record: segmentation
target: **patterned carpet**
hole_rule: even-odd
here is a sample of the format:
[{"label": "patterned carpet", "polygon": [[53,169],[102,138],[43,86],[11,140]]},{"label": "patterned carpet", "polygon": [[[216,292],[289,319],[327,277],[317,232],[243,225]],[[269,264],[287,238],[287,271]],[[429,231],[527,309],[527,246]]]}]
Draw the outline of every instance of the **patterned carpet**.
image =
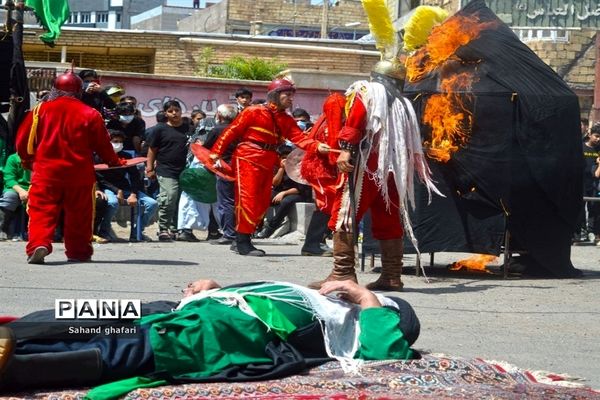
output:
[{"label": "patterned carpet", "polygon": [[[181,385],[139,390],[129,393],[126,399],[131,400],[166,399],[241,399],[274,400],[305,400],[320,399],[339,400],[354,399],[358,400],[373,399],[499,399],[600,399],[600,393],[558,374],[534,373],[503,363],[489,362],[479,359],[466,359],[455,357],[425,355],[422,360],[369,362],[364,367],[360,376],[348,376],[343,374],[336,361],[311,370],[307,374],[294,376],[279,380],[248,383],[222,383]],[[8,399],[31,398],[35,399],[68,400],[84,398],[85,389],[59,392],[43,392],[20,394]],[[554,383],[550,384],[538,383],[543,380]]]}]

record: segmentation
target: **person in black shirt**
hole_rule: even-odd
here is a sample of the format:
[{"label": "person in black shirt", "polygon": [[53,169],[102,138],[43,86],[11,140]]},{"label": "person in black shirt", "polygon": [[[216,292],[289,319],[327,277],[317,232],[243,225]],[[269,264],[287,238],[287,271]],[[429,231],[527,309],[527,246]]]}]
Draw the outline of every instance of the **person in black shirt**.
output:
[{"label": "person in black shirt", "polygon": [[[96,172],[98,187],[105,195],[107,204],[100,221],[98,229],[98,236],[108,241],[115,239],[112,235],[111,228],[111,223],[113,218],[117,213],[119,204],[126,204],[132,207],[140,206],[138,212],[142,212],[142,220],[141,229],[142,235],[141,239],[145,241],[150,241],[152,240],[143,234],[143,229],[147,226],[154,215],[158,206],[157,201],[153,199],[145,193],[140,173],[136,166],[126,168],[112,169]],[[123,131],[110,129],[109,131],[113,147],[119,158],[130,159],[131,157],[128,152],[123,151],[123,146],[125,138]],[[129,241],[137,241],[138,239],[136,235],[132,235]]]},{"label": "person in black shirt", "polygon": [[193,134],[197,132],[201,127],[201,122],[206,118],[206,114],[203,111],[199,110],[194,110],[191,114],[190,118],[191,120],[190,132]]},{"label": "person in black shirt", "polygon": [[95,70],[87,69],[80,71],[78,75],[83,81],[83,91],[81,99],[84,103],[97,110],[104,116],[104,109],[113,110],[116,106],[115,102],[110,97],[104,90],[100,84],[99,76]]},{"label": "person in black shirt", "polygon": [[310,129],[314,125],[311,121],[310,116],[307,111],[301,108],[297,108],[293,110],[292,115],[296,121],[299,127],[304,131],[306,131]]},{"label": "person in black shirt", "polygon": [[[220,245],[233,245],[235,242],[236,234],[235,227],[236,223],[235,218],[235,205],[234,182],[232,182],[217,176],[216,191],[217,189],[217,217],[219,226],[222,232],[222,237],[211,240],[210,243]],[[218,106],[215,116],[216,124],[208,134],[204,143],[204,147],[211,148],[226,127],[235,119],[238,114],[237,107],[231,104],[222,104]],[[221,157],[225,162],[230,163],[232,155],[237,143],[233,143]]]},{"label": "person in black shirt", "polygon": [[235,91],[235,95],[238,114],[240,112],[247,107],[252,103],[253,93],[250,89],[243,87]]},{"label": "person in black shirt", "polygon": [[121,102],[116,107],[116,113],[119,120],[111,120],[107,125],[107,129],[113,129],[122,130],[125,135],[123,150],[129,152],[132,156],[142,154],[142,141],[145,131],[145,122],[140,118],[135,116],[136,109],[133,103],[127,102]]},{"label": "person in black shirt", "polygon": [[289,178],[285,172],[285,166],[286,158],[292,150],[291,146],[281,145],[278,150],[281,159],[280,164],[276,171],[273,179],[272,200],[272,206],[275,211],[273,215],[267,218],[262,230],[257,234],[256,238],[269,238],[281,224],[296,202],[310,202],[312,198],[311,195],[311,189],[309,186],[300,184]]},{"label": "person in black shirt", "polygon": [[149,144],[147,159],[146,176],[150,179],[158,179],[160,189],[158,197],[159,206],[158,219],[160,241],[170,241],[176,239],[177,229],[177,214],[180,191],[178,178],[180,174],[186,167],[188,125],[183,124],[180,102],[172,100],[165,103],[163,107],[167,117],[167,123],[157,125],[154,131],[153,136]]},{"label": "person in black shirt", "polygon": [[589,128],[589,119],[585,118],[581,118],[581,130],[583,141],[585,141],[587,137]]},{"label": "person in black shirt", "polygon": [[[585,197],[598,197],[598,178],[595,177],[595,172],[597,168],[597,161],[600,154],[600,122],[591,128],[583,144],[584,165],[583,176],[583,191]],[[587,214],[588,218],[586,224],[586,210],[582,210],[579,221],[578,228],[575,233],[574,243],[580,243],[589,241],[588,233],[593,233],[596,239],[600,239],[600,203],[596,202],[586,202]]]}]

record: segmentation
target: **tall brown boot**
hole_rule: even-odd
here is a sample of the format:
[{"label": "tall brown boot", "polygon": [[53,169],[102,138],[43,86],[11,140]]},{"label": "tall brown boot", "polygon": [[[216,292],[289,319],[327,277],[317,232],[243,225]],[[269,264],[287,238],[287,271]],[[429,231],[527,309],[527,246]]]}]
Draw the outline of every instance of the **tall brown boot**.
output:
[{"label": "tall brown boot", "polygon": [[334,264],[332,272],[323,280],[310,283],[307,287],[314,289],[320,289],[322,284],[328,281],[339,280],[350,280],[357,281],[355,270],[354,238],[352,232],[333,232],[333,252]]},{"label": "tall brown boot", "polygon": [[367,289],[371,290],[392,291],[401,291],[403,287],[403,284],[401,280],[403,249],[403,238],[398,239],[382,240],[380,242],[382,269],[380,277],[376,281],[366,285]]}]

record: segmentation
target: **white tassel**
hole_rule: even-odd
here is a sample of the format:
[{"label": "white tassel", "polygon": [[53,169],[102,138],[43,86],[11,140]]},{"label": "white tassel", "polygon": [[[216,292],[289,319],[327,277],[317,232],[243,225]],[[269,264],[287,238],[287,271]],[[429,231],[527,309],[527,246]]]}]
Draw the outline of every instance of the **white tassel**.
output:
[{"label": "white tassel", "polygon": [[[414,190],[414,184],[415,172],[417,177],[426,187],[428,194],[428,205],[431,201],[431,191],[443,197],[442,193],[438,190],[431,178],[431,172],[426,163],[423,153],[418,121],[413,106],[407,98],[396,98],[388,109],[386,88],[378,82],[357,81],[349,88],[347,95],[354,92],[360,97],[367,111],[367,122],[366,133],[361,140],[359,149],[360,153],[357,176],[362,172],[377,185],[388,210],[390,206],[390,195],[388,185],[388,176],[392,173],[399,199],[400,213],[404,229],[420,257],[417,240],[414,234],[408,212],[409,203],[414,210],[416,204]],[[369,170],[367,164],[369,157],[372,152],[378,153],[378,164],[376,170]],[[428,279],[423,269],[424,278]]]}]

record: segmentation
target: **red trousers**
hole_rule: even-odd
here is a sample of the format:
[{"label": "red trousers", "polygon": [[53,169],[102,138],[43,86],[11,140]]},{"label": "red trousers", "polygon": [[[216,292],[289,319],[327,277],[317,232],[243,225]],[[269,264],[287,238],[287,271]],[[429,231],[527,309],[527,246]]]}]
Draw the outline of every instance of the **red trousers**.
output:
[{"label": "red trousers", "polygon": [[[358,208],[356,212],[356,225],[361,220],[367,210],[371,211],[373,237],[378,240],[384,240],[397,239],[403,237],[403,231],[399,209],[398,194],[391,175],[388,179],[388,188],[390,200],[389,211],[383,197],[374,181],[365,174],[360,182],[355,185]],[[357,229],[353,225],[351,213],[349,186],[347,181],[349,176],[353,178],[353,174],[340,174],[338,176],[338,187],[333,206],[333,211],[328,225],[331,230],[351,232]],[[374,170],[377,162],[377,155],[372,154],[367,165]]]},{"label": "red trousers", "polygon": [[236,231],[245,234],[251,234],[255,231],[257,226],[262,220],[271,203],[271,192],[273,177],[273,169],[279,158],[276,152],[263,150],[252,144],[243,141],[237,148],[233,156],[233,165],[237,178],[235,182],[235,199]]},{"label": "red trousers", "polygon": [[66,255],[68,259],[85,260],[90,259],[93,253],[92,241],[95,200],[94,184],[75,186],[63,186],[54,184],[36,183],[30,186],[27,210],[29,217],[29,240],[26,247],[26,255],[31,255],[37,247],[44,246],[52,253],[52,240],[61,212],[63,212],[64,220],[63,235]]}]

